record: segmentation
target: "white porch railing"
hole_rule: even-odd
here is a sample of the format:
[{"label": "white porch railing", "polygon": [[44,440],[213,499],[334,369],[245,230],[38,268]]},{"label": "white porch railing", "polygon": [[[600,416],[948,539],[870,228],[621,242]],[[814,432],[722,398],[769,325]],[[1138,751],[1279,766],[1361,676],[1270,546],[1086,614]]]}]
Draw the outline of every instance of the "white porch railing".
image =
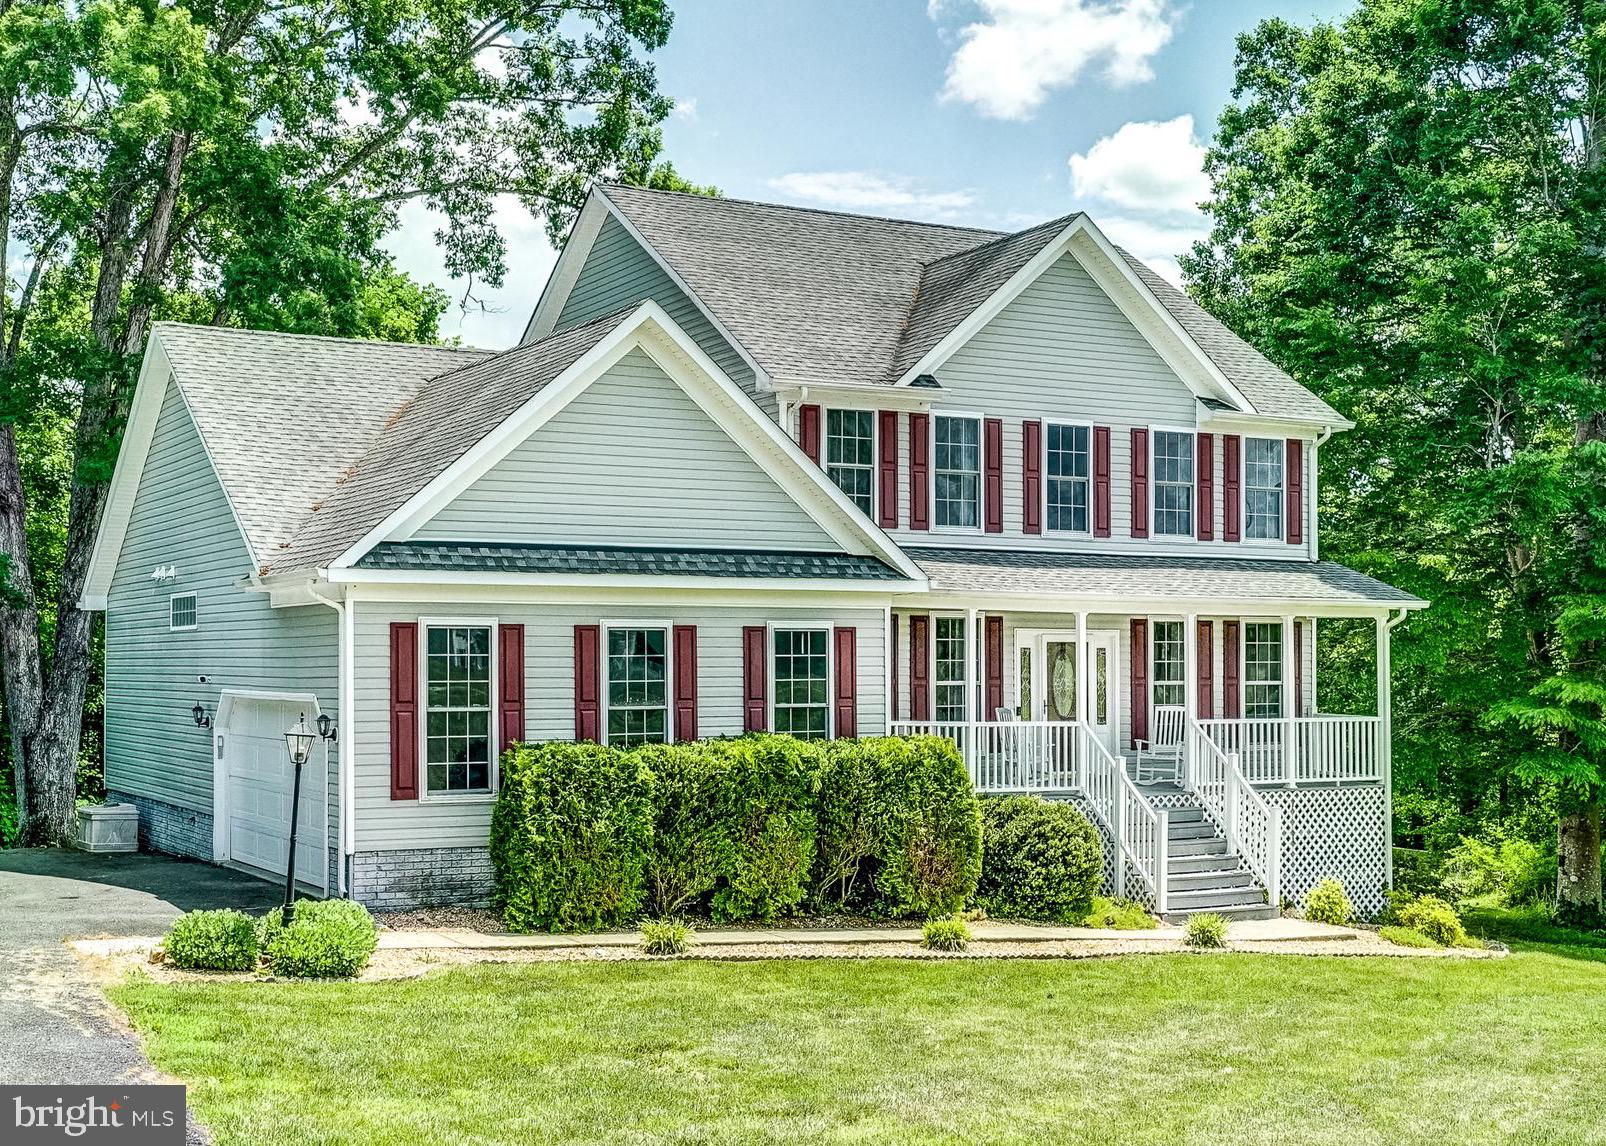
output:
[{"label": "white porch railing", "polygon": [[1237,755],[1222,750],[1212,739],[1202,721],[1190,720],[1184,768],[1184,783],[1222,827],[1230,849],[1237,852],[1267,892],[1269,905],[1279,905],[1282,827],[1280,808],[1270,804],[1255,788],[1240,767]]},{"label": "white porch railing", "polygon": [[1382,777],[1384,724],[1377,716],[1318,715],[1285,719],[1216,719],[1196,721],[1209,741],[1224,754],[1237,756],[1243,775],[1253,784],[1353,783],[1379,781]]}]

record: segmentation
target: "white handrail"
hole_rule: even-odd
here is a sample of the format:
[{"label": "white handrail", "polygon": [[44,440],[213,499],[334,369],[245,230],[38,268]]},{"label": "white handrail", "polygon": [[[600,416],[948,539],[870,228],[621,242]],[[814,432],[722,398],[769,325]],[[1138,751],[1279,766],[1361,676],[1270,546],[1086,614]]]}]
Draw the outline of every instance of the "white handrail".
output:
[{"label": "white handrail", "polygon": [[1280,871],[1281,863],[1281,808],[1270,803],[1251,784],[1240,767],[1236,754],[1223,751],[1197,719],[1190,718],[1184,773],[1185,784],[1223,828],[1229,848],[1238,853],[1267,892],[1269,905],[1276,907],[1281,903]]},{"label": "white handrail", "polygon": [[1197,721],[1213,744],[1227,755],[1237,755],[1241,771],[1254,784],[1378,783],[1382,775],[1384,725],[1378,716],[1323,714],[1290,719],[1254,718],[1209,719]]},{"label": "white handrail", "polygon": [[1126,866],[1128,861],[1149,889],[1157,914],[1166,912],[1166,878],[1167,812],[1156,809],[1145,799],[1127,775],[1124,758],[1112,755],[1101,739],[1085,722],[1077,722],[1081,759],[1086,764],[1084,794],[1093,813],[1103,821],[1115,846],[1115,895],[1125,895]]}]

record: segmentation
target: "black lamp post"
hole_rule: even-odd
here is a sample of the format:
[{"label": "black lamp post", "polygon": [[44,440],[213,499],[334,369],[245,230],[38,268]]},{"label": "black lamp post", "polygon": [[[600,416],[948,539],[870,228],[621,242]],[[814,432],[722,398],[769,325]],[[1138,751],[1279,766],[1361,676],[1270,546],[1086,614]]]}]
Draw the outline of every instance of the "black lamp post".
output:
[{"label": "black lamp post", "polygon": [[284,733],[290,759],[294,769],[284,908],[282,915],[284,924],[289,923],[293,906],[295,874],[295,851],[302,769],[309,758],[316,733],[308,727],[303,713],[295,726]]}]

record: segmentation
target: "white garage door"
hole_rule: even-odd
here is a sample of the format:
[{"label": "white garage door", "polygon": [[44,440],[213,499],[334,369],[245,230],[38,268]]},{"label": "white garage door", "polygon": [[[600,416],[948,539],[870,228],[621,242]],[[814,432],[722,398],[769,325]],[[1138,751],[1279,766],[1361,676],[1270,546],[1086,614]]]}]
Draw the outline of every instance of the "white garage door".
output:
[{"label": "white garage door", "polygon": [[[309,706],[301,702],[241,698],[233,700],[227,726],[222,732],[226,782],[227,852],[230,861],[284,878],[288,844],[293,770],[289,761],[284,734]],[[297,880],[321,888],[326,878],[322,856],[325,842],[326,757],[322,743],[315,743],[312,755],[302,772],[300,819],[297,828]],[[308,712],[308,724],[313,724],[314,715]]]}]

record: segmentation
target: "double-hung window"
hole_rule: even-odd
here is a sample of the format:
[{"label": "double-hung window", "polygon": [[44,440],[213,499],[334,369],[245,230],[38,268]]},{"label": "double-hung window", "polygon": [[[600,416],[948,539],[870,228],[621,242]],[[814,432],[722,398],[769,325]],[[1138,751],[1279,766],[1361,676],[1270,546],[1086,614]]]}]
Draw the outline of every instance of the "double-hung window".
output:
[{"label": "double-hung window", "polygon": [[1244,441],[1244,497],[1245,533],[1248,538],[1274,540],[1282,538],[1284,489],[1284,444],[1282,440],[1249,438]]},{"label": "double-hung window", "polygon": [[607,630],[607,743],[624,747],[669,740],[668,696],[668,630],[661,626],[610,626]]},{"label": "double-hung window", "polygon": [[978,528],[980,524],[980,491],[981,469],[980,419],[972,417],[935,415],[933,419],[934,524],[940,528]]},{"label": "double-hung window", "polygon": [[1249,622],[1244,625],[1244,709],[1247,718],[1281,718],[1283,714],[1282,679],[1282,625],[1278,622]]},{"label": "double-hung window", "polygon": [[938,616],[935,621],[934,692],[935,720],[943,722],[961,722],[966,720],[966,647],[965,618],[957,616]]},{"label": "double-hung window", "polygon": [[830,409],[826,411],[825,467],[827,474],[849,499],[868,515],[873,512],[874,464],[874,411]]},{"label": "double-hung window", "polygon": [[828,654],[829,632],[822,628],[796,629],[777,628],[772,631],[774,700],[773,725],[774,731],[806,739],[823,739],[829,736],[829,707],[830,687]]},{"label": "double-hung window", "polygon": [[1085,533],[1090,530],[1091,480],[1090,427],[1049,422],[1046,427],[1046,517],[1048,531]]},{"label": "double-hung window", "polygon": [[1184,630],[1182,621],[1156,621],[1152,623],[1151,678],[1151,693],[1153,706],[1180,706],[1186,704]]},{"label": "double-hung window", "polygon": [[428,626],[425,665],[425,787],[429,794],[451,795],[485,793],[491,791],[492,761],[492,663],[493,627],[487,624],[433,624]]},{"label": "double-hung window", "polygon": [[1153,435],[1153,471],[1154,531],[1156,535],[1191,536],[1193,532],[1193,509],[1195,470],[1194,435],[1186,431],[1158,430]]}]

